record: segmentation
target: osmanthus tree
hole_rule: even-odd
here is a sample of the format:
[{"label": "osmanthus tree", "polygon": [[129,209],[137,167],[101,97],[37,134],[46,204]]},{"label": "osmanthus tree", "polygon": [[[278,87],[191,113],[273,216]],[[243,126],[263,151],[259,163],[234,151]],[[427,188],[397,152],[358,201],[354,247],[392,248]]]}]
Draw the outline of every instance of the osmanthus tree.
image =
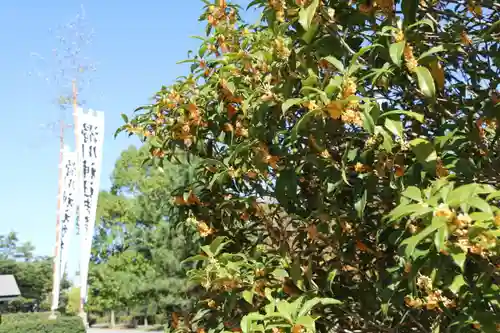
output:
[{"label": "osmanthus tree", "polygon": [[207,21],[207,35],[191,59],[191,73],[159,91],[153,104],[142,107],[119,129],[137,135],[152,145],[150,159],[159,166],[182,151],[201,160],[194,182],[180,188],[175,203],[190,216],[185,223],[195,225],[208,244],[192,260],[201,262],[189,274],[205,291],[198,301],[200,312],[185,320],[185,326],[192,330],[215,332],[232,330],[268,332],[334,331],[339,332],[494,332],[498,329],[500,193],[495,190],[500,169],[497,116],[500,110],[498,97],[500,16],[499,5],[495,1],[459,0],[372,0],[359,2],[334,0],[255,0],[250,4],[263,10],[262,20],[256,25],[247,25],[239,18],[239,7],[223,0],[206,3],[201,19]]}]

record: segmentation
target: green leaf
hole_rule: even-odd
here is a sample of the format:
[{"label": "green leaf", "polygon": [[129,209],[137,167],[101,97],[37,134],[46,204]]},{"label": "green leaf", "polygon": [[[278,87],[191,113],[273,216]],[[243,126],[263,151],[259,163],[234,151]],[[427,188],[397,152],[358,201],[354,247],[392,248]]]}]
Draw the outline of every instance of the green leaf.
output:
[{"label": "green leaf", "polygon": [[366,206],[367,200],[367,191],[366,189],[363,193],[363,194],[359,200],[355,203],[355,208],[358,214],[358,216],[361,220],[362,219],[364,215],[364,211]]},{"label": "green leaf", "polygon": [[189,262],[201,261],[205,261],[208,260],[208,257],[203,255],[197,255],[188,258],[182,261],[183,264]]},{"label": "green leaf", "polygon": [[275,192],[275,196],[278,201],[284,208],[289,210],[293,208],[293,201],[297,194],[297,176],[294,169],[286,169],[281,171],[277,180],[276,181]]},{"label": "green leaf", "polygon": [[404,15],[404,26],[408,26],[416,22],[416,16],[419,3],[419,0],[402,0],[401,8]]},{"label": "green leaf", "polygon": [[405,47],[406,41],[402,41],[395,43],[391,44],[389,48],[389,52],[391,59],[395,65],[396,64],[399,68],[401,66],[403,53]]},{"label": "green leaf", "polygon": [[319,4],[319,0],[313,0],[310,4],[309,6],[301,8],[299,12],[299,22],[306,32],[310,29],[312,21],[315,15],[317,8]]},{"label": "green leaf", "polygon": [[254,294],[253,292],[249,290],[244,290],[242,294],[243,299],[250,304],[253,304],[253,298]]},{"label": "green leaf", "polygon": [[463,186],[458,187],[454,189],[448,194],[447,199],[446,201],[448,205],[453,206],[458,206],[464,203],[467,203],[470,197],[474,196],[477,192],[477,184],[473,183],[472,184],[468,184]]},{"label": "green leaf", "polygon": [[379,126],[376,126],[375,128],[375,132],[376,134],[380,134],[382,135],[384,140],[383,143],[383,148],[389,153],[391,153],[393,148],[394,142],[392,138],[383,127]]},{"label": "green leaf", "polygon": [[492,221],[494,218],[493,214],[484,212],[474,212],[470,214],[469,213],[470,218],[474,221],[480,222],[485,221]]},{"label": "green leaf", "polygon": [[290,270],[290,277],[291,275],[293,281],[298,288],[302,290],[303,288],[304,281],[303,280],[302,271],[300,263],[300,260],[297,258],[295,258],[292,263]]},{"label": "green leaf", "polygon": [[362,55],[371,50],[377,47],[381,47],[383,45],[379,44],[374,44],[362,47],[359,51],[354,54],[350,62],[347,75],[352,75],[360,68],[358,64],[358,60]]},{"label": "green leaf", "polygon": [[436,248],[440,251],[445,250],[446,247],[445,244],[447,240],[449,235],[448,230],[448,226],[446,225],[441,227],[440,227],[435,235],[435,240],[434,238]]},{"label": "green leaf", "polygon": [[395,110],[391,111],[385,112],[380,115],[380,119],[381,118],[392,115],[405,115],[414,119],[422,123],[424,120],[424,116],[421,114],[416,112],[401,110]]},{"label": "green leaf", "polygon": [[242,333],[252,333],[253,331],[253,322],[256,321],[264,319],[264,316],[258,313],[254,312],[253,312],[246,315],[241,319],[240,323],[240,327],[242,331]]},{"label": "green leaf", "polygon": [[280,315],[281,315],[291,324],[293,324],[293,317],[291,317],[295,314],[295,310],[293,304],[291,304],[286,301],[282,300],[277,302],[276,307]]},{"label": "green leaf", "polygon": [[293,98],[285,101],[282,105],[282,112],[285,113],[291,107],[296,105],[300,105],[303,101],[304,103],[304,99],[300,98]]},{"label": "green leaf", "polygon": [[493,214],[493,212],[490,205],[484,200],[479,197],[475,196],[470,198],[469,199],[467,202],[469,205],[482,211],[486,213]]},{"label": "green leaf", "polygon": [[452,258],[455,263],[462,271],[463,272],[464,271],[464,267],[466,260],[466,253],[461,250],[460,248],[456,247],[450,249],[450,253]]},{"label": "green leaf", "polygon": [[419,162],[430,171],[434,173],[436,166],[437,154],[432,143],[424,139],[418,138],[410,141],[410,145],[414,154],[415,154],[417,161]]},{"label": "green leaf", "polygon": [[312,309],[316,306],[320,304],[323,305],[337,305],[342,304],[342,302],[338,300],[331,298],[319,298],[317,297],[310,300],[306,301],[298,314],[299,317],[305,316],[309,314]]},{"label": "green leaf", "polygon": [[157,136],[153,136],[148,140],[152,147],[157,148],[162,147],[163,144]]},{"label": "green leaf", "polygon": [[408,26],[407,30],[411,30],[413,28],[418,26],[425,25],[429,26],[432,30],[432,31],[436,31],[435,30],[434,22],[432,20],[428,19],[423,19],[421,20],[416,22]]},{"label": "green leaf", "polygon": [[218,236],[210,245],[210,249],[213,254],[213,256],[217,256],[227,244],[231,243],[233,241],[225,241],[227,238],[223,236]]},{"label": "green leaf", "polygon": [[312,25],[311,23],[310,29],[309,29],[300,37],[308,44],[310,44],[315,36],[317,31],[318,31],[319,25],[315,23],[313,23]]},{"label": "green leaf", "polygon": [[500,197],[500,191],[495,191],[493,192],[487,196],[486,200],[489,201],[493,199],[498,198]]},{"label": "green leaf", "polygon": [[124,122],[127,123],[129,122],[128,116],[126,114],[122,113],[121,112],[121,116]]},{"label": "green leaf", "polygon": [[386,118],[385,121],[384,125],[386,129],[396,136],[402,138],[403,136],[402,131],[403,133],[403,126],[401,122],[402,121],[399,121],[393,120],[389,118]]},{"label": "green leaf", "polygon": [[340,90],[340,89],[342,85],[342,77],[340,76],[336,76],[330,79],[328,84],[324,90],[324,91],[327,96],[331,96]]},{"label": "green leaf", "polygon": [[492,311],[488,312],[478,311],[473,315],[473,318],[479,322],[481,326],[481,332],[486,333],[498,333],[498,331],[496,325],[498,322],[498,314]]},{"label": "green leaf", "polygon": [[315,321],[313,317],[309,316],[301,316],[296,320],[295,324],[303,326],[306,331],[309,332],[313,332],[315,329]]},{"label": "green leaf", "polygon": [[198,61],[197,59],[184,59],[186,60],[179,61],[175,64],[193,63],[194,63]]},{"label": "green leaf", "polygon": [[284,269],[278,268],[279,269],[275,269],[272,274],[276,279],[282,279],[288,277],[290,277],[289,276],[288,272]]},{"label": "green leaf", "polygon": [[331,64],[339,71],[342,72],[345,70],[343,63],[338,59],[332,56],[328,56],[323,59],[327,61]]},{"label": "green leaf", "polygon": [[446,225],[446,219],[439,217],[434,217],[432,221],[431,225],[428,226],[423,230],[417,234],[404,240],[401,244],[402,248],[404,245],[404,252],[406,257],[413,257],[415,250],[419,243],[441,227]]},{"label": "green leaf", "polygon": [[452,283],[449,287],[449,288],[454,294],[458,294],[459,291],[462,286],[466,284],[463,275],[459,274],[460,275],[456,275]]},{"label": "green leaf", "polygon": [[403,217],[408,216],[414,216],[415,214],[422,215],[426,214],[432,211],[432,208],[424,206],[425,205],[419,204],[400,204],[391,211],[389,215],[390,219],[388,220],[392,221],[396,221]]},{"label": "green leaf", "polygon": [[364,109],[362,115],[363,124],[363,128],[369,133],[373,135],[375,131],[375,124],[373,119],[367,109]]},{"label": "green leaf", "polygon": [[318,110],[313,110],[308,112],[299,119],[299,120],[292,129],[291,135],[291,139],[292,141],[296,141],[298,136],[299,131],[301,130],[303,126],[305,126],[310,119],[310,118],[315,116],[321,113],[323,111],[320,109],[316,109]]},{"label": "green leaf", "polygon": [[409,186],[406,190],[402,192],[402,195],[418,202],[422,202],[422,194],[419,188],[418,188],[414,186]]},{"label": "green leaf", "polygon": [[435,99],[436,95],[436,91],[435,87],[434,80],[430,72],[427,68],[421,66],[417,66],[415,70],[417,76],[419,88],[422,93],[428,98],[431,99]]},{"label": "green leaf", "polygon": [[419,61],[427,57],[437,53],[442,52],[445,50],[443,46],[441,44],[440,46],[436,46],[431,48],[427,51],[421,54],[419,58],[417,60]]}]

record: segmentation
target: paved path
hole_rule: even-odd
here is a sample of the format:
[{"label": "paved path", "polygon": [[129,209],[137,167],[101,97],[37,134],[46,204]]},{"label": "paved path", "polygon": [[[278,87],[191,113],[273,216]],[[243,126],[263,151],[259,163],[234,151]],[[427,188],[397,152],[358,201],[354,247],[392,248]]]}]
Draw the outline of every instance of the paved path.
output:
[{"label": "paved path", "polygon": [[160,333],[163,331],[151,331],[123,329],[114,329],[116,330],[109,329],[89,328],[91,329],[87,330],[87,333]]},{"label": "paved path", "polygon": [[89,328],[91,329],[87,330],[87,333],[135,333],[142,332],[138,330],[129,330],[119,329],[115,330],[109,329],[95,329]]},{"label": "paved path", "polygon": [[133,330],[117,329],[103,329],[89,328],[91,329],[87,330],[87,333],[137,333],[142,332],[137,330]]}]

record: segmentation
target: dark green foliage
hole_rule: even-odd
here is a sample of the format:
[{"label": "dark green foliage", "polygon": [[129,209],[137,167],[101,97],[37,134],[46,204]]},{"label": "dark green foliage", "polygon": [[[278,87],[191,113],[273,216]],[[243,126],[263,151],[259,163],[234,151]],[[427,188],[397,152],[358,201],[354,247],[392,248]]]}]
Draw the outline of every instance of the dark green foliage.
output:
[{"label": "dark green foliage", "polygon": [[[46,313],[28,313],[30,314],[11,315],[5,317],[10,317],[7,322],[3,321],[0,325],[0,333],[85,333],[86,331],[81,318],[77,317],[59,317],[54,320],[49,320]],[[17,319],[14,321],[11,319]]]},{"label": "dark green foliage", "polygon": [[[0,235],[0,274],[5,275],[11,274],[15,276],[18,285],[21,292],[21,297],[1,306],[2,312],[27,312],[38,311],[48,309],[48,301],[52,287],[52,258],[44,256],[36,256],[34,247],[30,242],[21,243],[18,238],[16,232],[11,232],[6,235]],[[61,287],[61,292],[70,287],[67,279],[63,279]],[[64,298],[61,294],[61,305],[64,306]]]},{"label": "dark green foliage", "polygon": [[40,320],[45,320],[49,318],[50,314],[50,312],[28,312],[26,313],[11,313],[2,315],[2,324],[14,324],[27,321]]}]

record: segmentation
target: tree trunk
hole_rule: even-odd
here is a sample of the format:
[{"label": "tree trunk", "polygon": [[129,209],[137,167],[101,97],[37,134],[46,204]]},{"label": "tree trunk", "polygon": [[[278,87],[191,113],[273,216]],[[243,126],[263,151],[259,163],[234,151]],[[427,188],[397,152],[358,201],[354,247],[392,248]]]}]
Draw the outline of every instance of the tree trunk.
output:
[{"label": "tree trunk", "polygon": [[148,317],[147,314],[144,318],[144,327],[148,327]]},{"label": "tree trunk", "polygon": [[114,328],[115,326],[115,314],[114,310],[111,310],[110,317],[110,328]]}]

